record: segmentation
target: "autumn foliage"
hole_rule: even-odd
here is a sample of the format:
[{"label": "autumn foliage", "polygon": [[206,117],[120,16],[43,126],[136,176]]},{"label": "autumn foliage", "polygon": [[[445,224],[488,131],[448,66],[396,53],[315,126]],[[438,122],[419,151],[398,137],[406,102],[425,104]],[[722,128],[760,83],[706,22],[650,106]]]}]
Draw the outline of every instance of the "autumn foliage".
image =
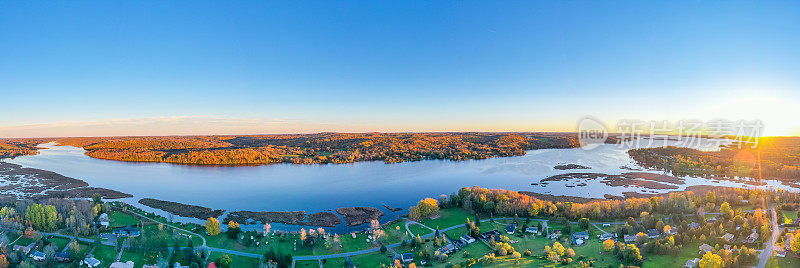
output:
[{"label": "autumn foliage", "polygon": [[240,136],[188,136],[142,137],[80,138],[66,138],[58,139],[59,143],[84,148],[89,156],[103,159],[138,162],[162,162],[182,164],[211,165],[249,165],[279,163],[309,164],[316,163],[349,163],[363,161],[382,161],[390,163],[428,159],[437,159],[460,160],[522,155],[528,150],[550,148],[575,148],[579,146],[576,134],[524,133],[320,133],[316,134]]},{"label": "autumn foliage", "polygon": [[[732,177],[736,176],[743,177],[771,179],[772,178],[796,180],[800,178],[800,137],[765,137],[759,139],[757,148],[752,148],[747,143],[740,147],[736,144],[723,148],[719,151],[702,151],[688,148],[674,147],[666,147],[635,149],[628,152],[631,157],[641,165],[645,167],[669,171],[678,176],[688,175],[703,176]],[[759,163],[761,168],[761,172],[759,175]]]}]

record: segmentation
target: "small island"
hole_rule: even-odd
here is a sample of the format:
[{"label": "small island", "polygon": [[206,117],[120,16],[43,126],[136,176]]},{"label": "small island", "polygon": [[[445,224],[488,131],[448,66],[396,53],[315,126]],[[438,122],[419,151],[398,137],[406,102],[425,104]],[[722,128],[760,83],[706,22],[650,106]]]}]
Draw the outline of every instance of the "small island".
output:
[{"label": "small island", "polygon": [[577,164],[560,164],[553,167],[555,168],[553,169],[562,170],[581,169],[591,169],[591,167],[589,167]]}]

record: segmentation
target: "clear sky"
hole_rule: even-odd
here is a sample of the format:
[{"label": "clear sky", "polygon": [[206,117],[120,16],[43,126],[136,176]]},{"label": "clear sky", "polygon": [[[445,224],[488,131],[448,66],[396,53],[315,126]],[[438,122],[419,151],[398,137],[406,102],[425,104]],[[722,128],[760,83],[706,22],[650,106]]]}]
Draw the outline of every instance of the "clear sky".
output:
[{"label": "clear sky", "polygon": [[0,10],[0,137],[50,136],[291,133],[329,131],[573,131],[579,118],[591,114],[611,124],[621,119],[661,120],[762,119],[768,135],[800,135],[800,50],[800,1],[520,1],[191,1],[1,1]]}]

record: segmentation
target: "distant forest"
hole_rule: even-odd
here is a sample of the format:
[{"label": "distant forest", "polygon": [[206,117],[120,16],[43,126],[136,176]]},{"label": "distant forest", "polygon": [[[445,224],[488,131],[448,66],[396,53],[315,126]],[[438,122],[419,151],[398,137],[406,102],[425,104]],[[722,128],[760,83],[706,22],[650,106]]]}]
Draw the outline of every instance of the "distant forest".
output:
[{"label": "distant forest", "polygon": [[[524,155],[526,150],[553,148],[578,148],[579,144],[575,133],[320,133],[312,134],[233,136],[184,136],[63,138],[53,139],[63,145],[70,145],[84,148],[88,156],[103,159],[138,162],[159,162],[200,165],[252,165],[278,163],[308,164],[317,163],[350,163],[362,161],[382,161],[388,163],[434,159],[461,160]],[[608,142],[616,142],[612,138]]]},{"label": "distant forest", "polygon": [[36,145],[44,141],[45,140],[33,139],[8,139],[4,140],[0,140],[0,158],[11,158],[19,156],[28,155],[32,155],[37,153]]},{"label": "distant forest", "polygon": [[741,149],[736,144],[726,147],[719,151],[706,152],[688,148],[670,147],[635,149],[628,151],[629,155],[642,166],[652,168],[669,171],[678,176],[685,175],[730,177],[737,176],[759,178],[758,165],[759,153],[763,179],[776,178],[800,180],[800,137],[764,137],[759,140],[757,149],[752,149],[750,145],[743,145]]}]

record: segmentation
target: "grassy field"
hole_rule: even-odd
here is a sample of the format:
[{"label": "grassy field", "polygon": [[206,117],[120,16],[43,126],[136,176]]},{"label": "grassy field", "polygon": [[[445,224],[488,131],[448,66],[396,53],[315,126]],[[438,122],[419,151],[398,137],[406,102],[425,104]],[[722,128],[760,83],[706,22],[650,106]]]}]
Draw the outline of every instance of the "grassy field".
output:
[{"label": "grassy field", "polygon": [[439,266],[446,267],[452,264],[458,264],[471,258],[477,259],[490,252],[491,248],[479,241],[477,241],[461,249],[459,252],[455,253],[450,256],[445,264],[441,264],[437,262],[435,266]]},{"label": "grassy field", "polygon": [[792,220],[797,218],[798,216],[798,212],[796,211],[789,211],[785,210],[781,212],[788,218]]},{"label": "grassy field", "polygon": [[551,243],[552,240],[544,237],[536,236],[525,236],[527,237],[510,236],[509,238],[512,240],[517,241],[517,243],[511,243],[512,247],[518,252],[523,253],[527,250],[531,250],[535,254],[543,254],[544,248],[547,244]]},{"label": "grassy field", "polygon": [[323,261],[323,267],[328,268],[339,268],[344,267],[346,260],[345,258],[333,258],[331,259],[327,259]]},{"label": "grassy field", "polygon": [[688,260],[696,257],[700,257],[698,248],[701,243],[693,243],[684,246],[677,256],[667,255],[650,255],[646,257],[642,267],[645,268],[654,268],[673,267],[677,267],[682,265]]},{"label": "grassy field", "polygon": [[127,250],[125,250],[122,255],[120,259],[121,262],[131,261],[134,262],[134,267],[142,267],[145,263],[145,253],[143,252],[135,252]]},{"label": "grassy field", "polygon": [[[370,242],[365,242],[368,238],[368,234],[360,233],[356,235],[356,238],[352,238],[350,234],[345,234],[340,236],[341,248],[332,247],[326,248],[322,239],[317,240],[314,246],[310,247],[303,246],[299,239],[299,235],[287,234],[282,238],[278,235],[274,235],[269,237],[255,238],[261,244],[256,246],[255,242],[250,246],[246,246],[236,239],[230,239],[223,233],[216,236],[205,236],[207,240],[207,244],[212,247],[223,248],[252,253],[262,254],[271,248],[277,251],[290,253],[296,256],[323,255],[354,251],[378,247],[380,245]],[[387,231],[387,237],[386,243],[389,244],[400,242],[400,238],[396,237],[397,232],[395,228],[391,231]]]},{"label": "grassy field", "polygon": [[460,208],[451,208],[447,209],[441,209],[439,212],[439,217],[435,219],[429,219],[420,221],[420,223],[435,229],[437,226],[442,229],[457,225],[463,225],[468,217],[472,220],[475,220],[475,215],[469,213],[465,211]]},{"label": "grassy field", "polygon": [[458,228],[444,232],[445,233],[449,236],[454,239],[458,239],[463,235],[467,234],[467,230],[466,227],[460,227]]},{"label": "grassy field", "polygon": [[414,225],[409,225],[409,229],[414,236],[418,236],[416,235],[423,236],[434,232],[429,229],[424,227],[417,224],[412,224]]},{"label": "grassy field", "polygon": [[603,227],[602,224],[598,224],[597,226],[601,229],[606,231],[607,232],[615,232],[617,227],[624,225],[622,224],[611,224],[607,227]]},{"label": "grassy field", "polygon": [[[232,260],[231,267],[258,267],[259,259],[229,254],[227,254]],[[216,252],[210,252],[208,260],[210,262],[215,260],[226,254],[222,253]]]},{"label": "grassy field", "polygon": [[131,225],[135,225],[139,223],[139,220],[133,216],[119,211],[113,211],[109,214],[110,222],[110,226],[111,228],[122,227]]},{"label": "grassy field", "polygon": [[390,258],[386,256],[391,254],[389,253],[385,254],[378,252],[374,252],[376,253],[371,253],[359,255],[350,258],[357,267],[381,267],[382,264],[384,264],[389,267],[394,261]]},{"label": "grassy field", "polygon": [[103,265],[101,266],[106,267],[115,261],[116,259],[117,252],[115,247],[100,245],[98,245],[94,250],[92,253],[97,259],[102,261]]},{"label": "grassy field", "polygon": [[50,243],[55,243],[59,251],[63,250],[70,241],[71,240],[66,238],[60,237],[51,237],[46,239],[46,241]]},{"label": "grassy field", "polygon": [[[302,260],[300,261],[296,261],[295,266],[296,267],[313,267],[318,268],[319,266],[319,262],[315,260]],[[344,266],[339,266],[342,267]]]},{"label": "grassy field", "polygon": [[19,238],[15,244],[18,245],[26,246],[36,241],[34,239],[23,236]]}]

